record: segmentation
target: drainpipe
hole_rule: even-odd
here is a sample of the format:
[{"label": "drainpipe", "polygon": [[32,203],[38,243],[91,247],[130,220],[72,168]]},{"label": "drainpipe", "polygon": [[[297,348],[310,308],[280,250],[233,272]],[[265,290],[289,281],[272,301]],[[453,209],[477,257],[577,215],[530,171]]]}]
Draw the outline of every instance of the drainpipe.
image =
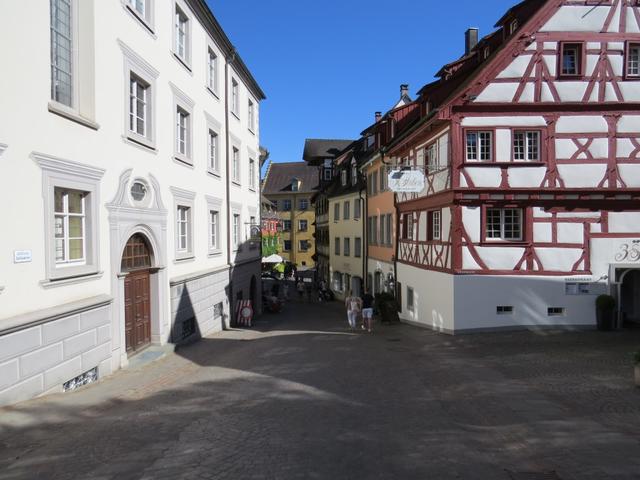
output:
[{"label": "drainpipe", "polygon": [[230,143],[229,120],[229,66],[235,61],[236,53],[235,48],[226,56],[225,63],[225,94],[224,98],[225,116],[225,135],[226,139],[225,143],[226,187],[227,215],[226,214],[227,234],[227,263],[229,267],[229,292],[230,322],[233,318],[234,312],[234,308],[232,277],[232,241],[231,210],[230,195],[231,185],[230,181],[231,177],[230,172]]},{"label": "drainpipe", "polygon": [[362,229],[362,247],[363,275],[363,284],[364,286],[362,294],[368,288],[372,286],[367,284],[368,280],[368,240],[365,225],[365,223],[368,224],[368,197],[362,195],[366,188],[366,175],[365,177],[365,187],[359,189],[359,197],[363,206],[361,210],[363,214],[361,215]]}]

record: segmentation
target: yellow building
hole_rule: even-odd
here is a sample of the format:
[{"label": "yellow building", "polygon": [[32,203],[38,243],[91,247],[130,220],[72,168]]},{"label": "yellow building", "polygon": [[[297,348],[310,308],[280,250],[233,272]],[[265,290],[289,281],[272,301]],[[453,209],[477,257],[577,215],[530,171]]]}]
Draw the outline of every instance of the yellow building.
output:
[{"label": "yellow building", "polygon": [[293,162],[291,163],[271,163],[264,178],[262,192],[265,197],[275,204],[278,215],[282,222],[283,230],[281,237],[282,247],[280,255],[287,261],[295,264],[299,271],[315,268],[314,258],[315,254],[315,213],[311,199],[318,186],[318,169],[309,166],[304,162]]}]

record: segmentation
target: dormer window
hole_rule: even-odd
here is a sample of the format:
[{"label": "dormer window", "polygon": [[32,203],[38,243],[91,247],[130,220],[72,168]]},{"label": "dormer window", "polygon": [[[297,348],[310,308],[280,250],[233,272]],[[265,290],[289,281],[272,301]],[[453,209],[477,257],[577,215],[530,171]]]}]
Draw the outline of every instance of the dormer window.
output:
[{"label": "dormer window", "polygon": [[489,48],[488,46],[483,49],[483,59],[487,60],[486,59],[490,56],[491,51],[490,50],[490,46]]},{"label": "dormer window", "polygon": [[300,183],[300,181],[299,180],[294,178],[291,182],[291,189],[294,193],[295,192],[299,191]]},{"label": "dormer window", "polygon": [[512,35],[517,29],[519,25],[517,19],[515,19],[511,21],[509,25],[509,34]]},{"label": "dormer window", "polygon": [[358,176],[357,167],[355,163],[352,166],[352,170],[351,175],[352,185],[356,185],[358,178]]},{"label": "dormer window", "polygon": [[341,172],[341,182],[342,186],[347,186],[347,171],[343,169]]}]

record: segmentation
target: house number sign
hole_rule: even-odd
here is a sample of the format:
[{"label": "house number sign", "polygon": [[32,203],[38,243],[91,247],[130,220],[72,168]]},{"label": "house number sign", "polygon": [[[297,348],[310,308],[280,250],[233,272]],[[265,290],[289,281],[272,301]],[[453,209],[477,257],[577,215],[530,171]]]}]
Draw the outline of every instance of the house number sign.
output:
[{"label": "house number sign", "polygon": [[636,262],[640,263],[640,240],[630,240],[625,240],[619,243],[617,243],[614,258],[616,262]]},{"label": "house number sign", "polygon": [[32,261],[32,251],[30,250],[17,250],[15,251],[14,252],[14,263],[18,264],[19,263],[28,263]]}]

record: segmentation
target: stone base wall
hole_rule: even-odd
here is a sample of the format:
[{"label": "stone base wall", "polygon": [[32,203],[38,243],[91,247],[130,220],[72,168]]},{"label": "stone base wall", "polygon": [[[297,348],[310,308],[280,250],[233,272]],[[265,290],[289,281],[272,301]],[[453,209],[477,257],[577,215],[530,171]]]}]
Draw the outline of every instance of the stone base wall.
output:
[{"label": "stone base wall", "polygon": [[[198,274],[190,277],[175,279],[170,282],[171,310],[172,327],[170,340],[174,343],[179,343],[193,336],[193,333],[204,336],[214,332],[222,330],[225,325],[229,326],[229,306],[227,296],[227,290],[229,283],[229,274],[227,268],[219,270]],[[221,304],[222,311],[215,306]],[[191,334],[189,334],[192,329],[196,330]]]},{"label": "stone base wall", "polygon": [[64,383],[96,367],[100,378],[111,374],[111,305],[91,309],[86,309],[80,313],[59,316],[49,321],[44,317],[24,328],[12,328],[10,333],[0,333],[0,405],[8,405],[35,397],[45,393],[62,392]]}]

